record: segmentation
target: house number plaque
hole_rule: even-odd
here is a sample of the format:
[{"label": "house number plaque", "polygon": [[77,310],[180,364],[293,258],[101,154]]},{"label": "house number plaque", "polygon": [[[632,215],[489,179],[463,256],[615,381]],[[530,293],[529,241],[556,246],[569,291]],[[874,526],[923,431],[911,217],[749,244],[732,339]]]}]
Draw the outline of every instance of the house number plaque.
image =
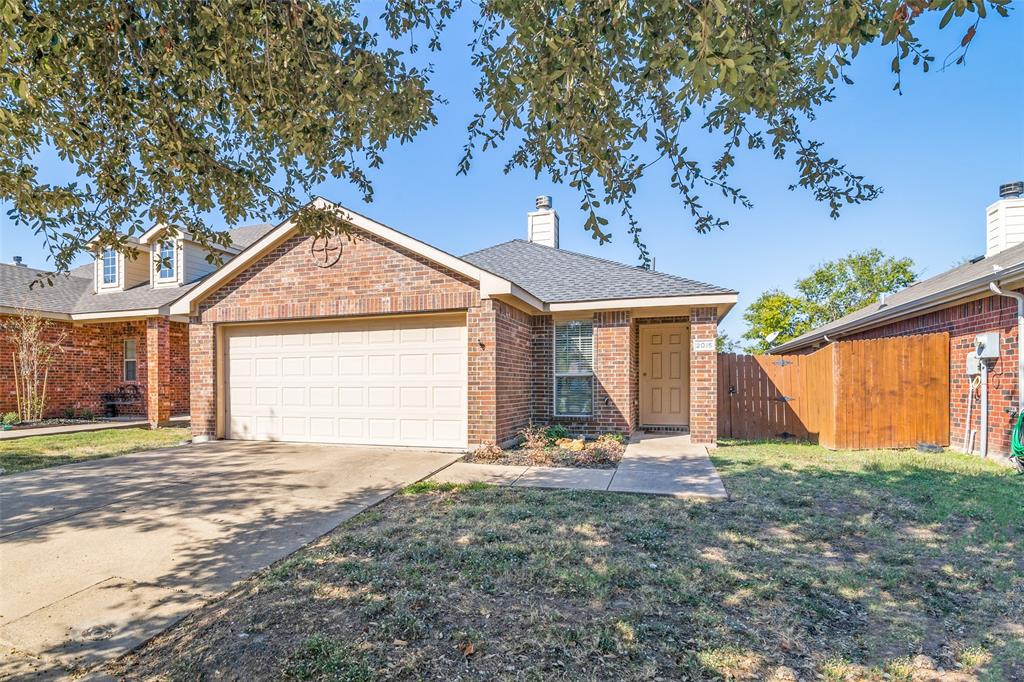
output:
[{"label": "house number plaque", "polygon": [[694,339],[692,344],[694,352],[710,352],[715,350],[715,340],[704,340]]}]

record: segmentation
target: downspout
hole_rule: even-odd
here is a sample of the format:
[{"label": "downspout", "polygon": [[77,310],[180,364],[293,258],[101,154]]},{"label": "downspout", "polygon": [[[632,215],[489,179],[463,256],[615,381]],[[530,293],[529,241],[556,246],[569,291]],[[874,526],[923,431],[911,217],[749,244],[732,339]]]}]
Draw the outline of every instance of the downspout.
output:
[{"label": "downspout", "polygon": [[1024,294],[1014,291],[1003,291],[996,281],[989,284],[991,291],[998,295],[1015,299],[1017,304],[1017,353],[1016,351],[1018,370],[1018,412],[1024,411],[1024,356],[1021,351],[1024,338]]}]

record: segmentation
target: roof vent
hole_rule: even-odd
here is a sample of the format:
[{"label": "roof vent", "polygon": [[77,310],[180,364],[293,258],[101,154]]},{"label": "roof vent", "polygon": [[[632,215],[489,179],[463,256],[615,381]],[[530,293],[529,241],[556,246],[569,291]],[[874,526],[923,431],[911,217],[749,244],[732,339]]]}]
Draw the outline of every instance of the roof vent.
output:
[{"label": "roof vent", "polygon": [[1019,198],[1024,192],[1024,181],[1018,181],[1000,185],[999,190],[999,195],[1000,199],[1015,198]]},{"label": "roof vent", "polygon": [[1001,185],[999,189],[1000,199],[988,207],[986,211],[986,257],[990,257],[1007,249],[1024,243],[1024,198],[1020,195],[1024,194],[1024,182],[1018,181]]},{"label": "roof vent", "polygon": [[536,210],[528,213],[528,238],[530,242],[554,248],[559,248],[559,218],[557,213],[552,207],[552,200],[551,196],[541,195],[535,199]]},{"label": "roof vent", "polygon": [[23,258],[20,256],[13,256],[11,264],[18,267],[28,267],[22,262]]}]

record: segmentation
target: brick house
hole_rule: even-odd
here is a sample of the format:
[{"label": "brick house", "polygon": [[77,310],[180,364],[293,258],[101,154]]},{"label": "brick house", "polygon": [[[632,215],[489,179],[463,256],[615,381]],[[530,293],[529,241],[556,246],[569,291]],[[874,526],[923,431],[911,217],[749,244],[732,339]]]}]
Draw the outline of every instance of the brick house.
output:
[{"label": "brick house", "polygon": [[267,232],[168,306],[171,319],[188,318],[191,380],[190,402],[193,436],[198,440],[217,438],[375,444],[462,448],[510,440],[529,423],[561,423],[582,434],[650,428],[688,430],[696,443],[716,441],[716,331],[718,322],[737,302],[733,290],[558,249],[558,215],[544,196],[528,216],[528,240],[515,240],[458,257],[319,198],[318,207],[340,212],[351,226],[351,238],[311,239],[288,220]]},{"label": "brick house", "polygon": [[[170,315],[169,305],[217,268],[206,260],[207,251],[183,234],[166,235],[155,229],[129,241],[126,253],[97,249],[93,262],[73,269],[67,276],[54,278],[52,286],[32,285],[44,272],[23,266],[19,257],[12,264],[0,264],[0,320],[28,311],[48,319],[47,333],[53,337],[63,336],[63,350],[47,376],[47,404],[45,416],[59,416],[67,409],[103,415],[105,408],[101,395],[133,386],[139,399],[119,406],[119,413],[148,419],[153,425],[167,422],[174,415],[189,414],[189,339],[187,318]],[[9,334],[0,333],[0,414],[17,409],[13,359],[14,343]],[[231,231],[232,247],[220,249],[222,258],[230,259],[272,227],[256,225]]]},{"label": "brick house", "polygon": [[[949,405],[950,435],[953,448],[985,454],[1005,454],[1009,453],[1012,418],[1021,405],[1021,380],[1024,375],[1024,357],[1020,353],[1018,339],[1024,320],[1024,304],[1016,301],[1024,289],[1024,184],[1019,182],[1001,186],[1000,199],[986,209],[986,254],[928,279],[916,283],[880,301],[772,349],[777,354],[810,352],[832,341],[887,337],[948,331],[950,338],[950,401]],[[968,355],[976,350],[978,334],[998,334],[998,356],[980,364],[968,361]],[[982,387],[972,388],[972,380],[983,368],[986,375],[988,412],[983,416],[980,407]],[[971,421],[967,420],[968,397],[974,390]],[[982,428],[982,419],[987,420],[987,428]]]}]

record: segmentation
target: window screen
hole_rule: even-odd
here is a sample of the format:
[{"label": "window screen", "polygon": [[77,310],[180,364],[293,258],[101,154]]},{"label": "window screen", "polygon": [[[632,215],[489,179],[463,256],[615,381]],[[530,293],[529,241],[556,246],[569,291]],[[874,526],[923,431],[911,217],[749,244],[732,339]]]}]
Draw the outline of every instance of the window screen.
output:
[{"label": "window screen", "polygon": [[555,383],[555,414],[562,416],[583,416],[593,414],[593,327],[591,322],[571,321],[555,325],[554,369]]}]

